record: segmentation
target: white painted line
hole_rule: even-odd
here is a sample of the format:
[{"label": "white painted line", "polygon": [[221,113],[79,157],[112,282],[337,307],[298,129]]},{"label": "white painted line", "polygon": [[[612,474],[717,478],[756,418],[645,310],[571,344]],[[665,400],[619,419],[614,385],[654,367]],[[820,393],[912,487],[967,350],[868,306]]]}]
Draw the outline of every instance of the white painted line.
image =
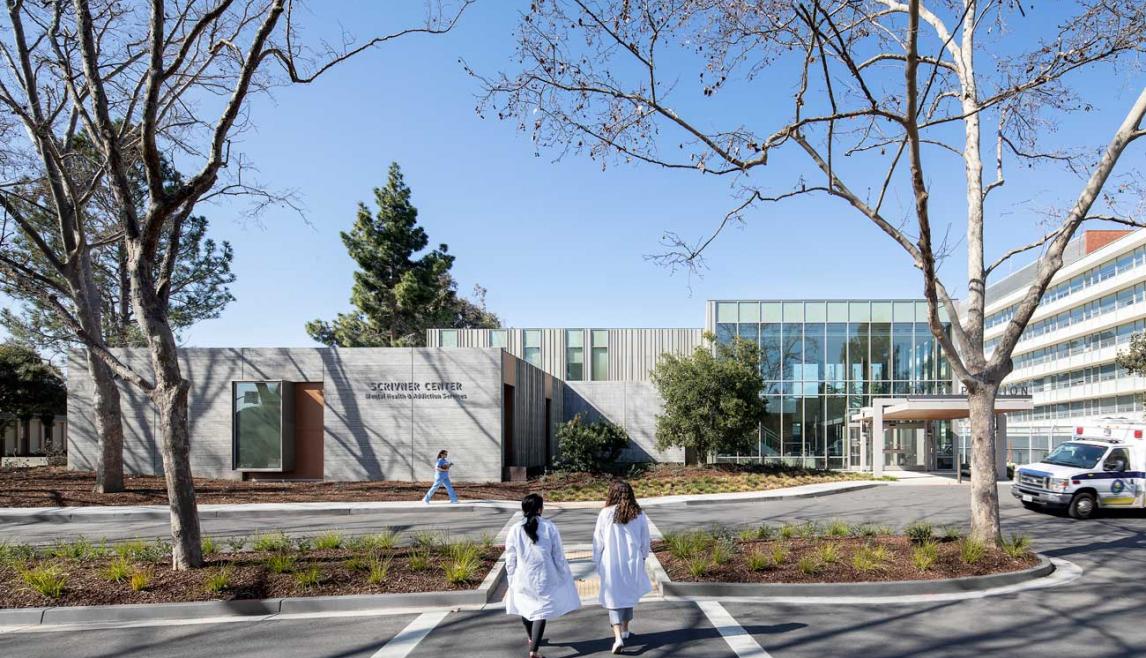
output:
[{"label": "white painted line", "polygon": [[718,601],[698,601],[697,604],[733,651],[740,658],[772,658],[756,641],[725,609]]},{"label": "white painted line", "polygon": [[377,652],[371,658],[406,658],[427,635],[449,614],[448,610],[422,613]]}]

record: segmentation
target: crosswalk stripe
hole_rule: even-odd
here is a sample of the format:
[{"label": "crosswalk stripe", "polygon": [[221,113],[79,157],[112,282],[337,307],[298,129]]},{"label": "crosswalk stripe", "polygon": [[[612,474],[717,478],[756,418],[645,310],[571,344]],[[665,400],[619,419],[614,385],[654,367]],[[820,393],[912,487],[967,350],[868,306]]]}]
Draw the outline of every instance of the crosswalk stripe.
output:
[{"label": "crosswalk stripe", "polygon": [[765,651],[756,641],[727,611],[718,601],[697,601],[698,606],[721,635],[732,650],[740,658],[771,658],[770,654]]},{"label": "crosswalk stripe", "polygon": [[423,613],[417,617],[377,652],[371,658],[406,658],[427,635],[449,614],[448,610]]}]

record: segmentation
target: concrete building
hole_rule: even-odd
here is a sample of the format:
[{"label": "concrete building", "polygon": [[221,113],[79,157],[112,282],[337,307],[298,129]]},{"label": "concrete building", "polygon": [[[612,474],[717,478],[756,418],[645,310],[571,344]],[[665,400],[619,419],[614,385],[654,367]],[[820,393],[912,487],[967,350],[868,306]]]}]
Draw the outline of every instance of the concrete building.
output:
[{"label": "concrete building", "polygon": [[66,441],[67,431],[66,417],[59,416],[46,423],[40,418],[27,419],[27,427],[23,426],[24,421],[14,418],[0,418],[0,457],[15,457],[44,456],[61,448]]},{"label": "concrete building", "polygon": [[[760,344],[768,416],[760,429],[756,448],[748,453],[717,456],[722,461],[784,463],[809,467],[863,470],[953,470],[967,452],[966,403],[926,322],[927,305],[919,299],[732,299],[707,302],[703,329],[573,328],[431,329],[424,348],[188,349],[182,353],[184,372],[191,385],[192,462],[197,475],[229,478],[430,479],[432,454],[446,447],[457,462],[456,479],[479,481],[521,476],[553,463],[557,425],[580,414],[621,424],[633,439],[624,461],[684,461],[683,451],[655,449],[655,421],[663,406],[649,376],[663,354],[685,355],[703,346],[706,331],[722,342],[740,337]],[[1123,373],[1112,364],[1117,350],[1146,325],[1146,230],[1132,233],[1091,231],[1070,245],[1063,271],[1056,277],[1015,352],[1015,368],[999,406],[1000,462],[1036,459],[1070,436],[1075,420],[1086,416],[1139,413],[1146,380]],[[91,468],[96,442],[90,419],[90,383],[77,353],[69,368],[69,463],[75,468]],[[123,386],[129,472],[158,473],[160,468],[151,404],[135,391]],[[988,287],[987,348],[995,343],[1033,272],[1028,267]],[[146,373],[147,361],[143,351],[119,350],[121,357]]]}]

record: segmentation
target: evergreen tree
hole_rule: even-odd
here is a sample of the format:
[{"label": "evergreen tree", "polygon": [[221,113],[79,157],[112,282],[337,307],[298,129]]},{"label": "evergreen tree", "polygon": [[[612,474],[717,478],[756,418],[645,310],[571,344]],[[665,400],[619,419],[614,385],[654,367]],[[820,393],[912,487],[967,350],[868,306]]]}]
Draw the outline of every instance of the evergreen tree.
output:
[{"label": "evergreen tree", "polygon": [[47,424],[54,416],[66,414],[66,389],[59,373],[51,364],[46,362],[32,349],[12,342],[0,343],[0,432],[9,422],[20,421],[21,429],[18,439],[20,452],[27,452],[30,439],[28,422],[33,418],[40,418]]},{"label": "evergreen tree", "polygon": [[396,162],[390,166],[386,187],[374,189],[377,211],[373,214],[365,204],[360,203],[355,223],[350,232],[343,232],[341,236],[349,254],[357,264],[351,298],[355,311],[340,314],[331,322],[316,320],[306,324],[307,333],[315,340],[329,346],[346,347],[388,347],[424,345],[426,328],[497,327],[500,323],[497,317],[484,308],[484,289],[476,288],[478,303],[459,297],[451,271],[454,260],[445,243],[426,252],[430,237],[417,221],[417,210],[411,203],[411,193]]}]

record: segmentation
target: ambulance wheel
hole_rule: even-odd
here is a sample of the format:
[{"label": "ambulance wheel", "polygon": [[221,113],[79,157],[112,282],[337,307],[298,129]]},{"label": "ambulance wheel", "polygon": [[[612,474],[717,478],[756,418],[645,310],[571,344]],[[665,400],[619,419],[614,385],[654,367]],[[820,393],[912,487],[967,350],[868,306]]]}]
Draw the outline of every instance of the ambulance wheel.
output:
[{"label": "ambulance wheel", "polygon": [[1069,515],[1073,518],[1082,520],[1090,518],[1096,510],[1096,500],[1094,494],[1088,492],[1084,492],[1075,495],[1070,504],[1068,510]]}]

